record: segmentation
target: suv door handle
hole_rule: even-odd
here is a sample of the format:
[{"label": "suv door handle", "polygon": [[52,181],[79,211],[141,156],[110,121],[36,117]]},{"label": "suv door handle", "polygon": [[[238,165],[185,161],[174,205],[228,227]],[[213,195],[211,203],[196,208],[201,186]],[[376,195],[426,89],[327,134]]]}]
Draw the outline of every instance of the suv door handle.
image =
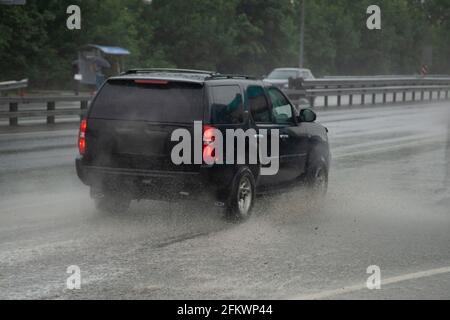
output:
[{"label": "suv door handle", "polygon": [[281,136],[280,134],[280,139],[286,139],[290,138],[290,136],[286,134],[282,134]]}]

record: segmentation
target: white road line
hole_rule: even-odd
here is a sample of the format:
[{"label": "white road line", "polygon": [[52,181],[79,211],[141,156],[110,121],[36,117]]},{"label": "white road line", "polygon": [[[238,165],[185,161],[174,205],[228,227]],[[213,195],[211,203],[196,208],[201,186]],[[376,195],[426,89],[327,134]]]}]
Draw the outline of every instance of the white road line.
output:
[{"label": "white road line", "polygon": [[384,152],[395,150],[422,145],[426,143],[430,145],[434,143],[443,143],[446,141],[442,138],[432,138],[428,139],[423,139],[409,142],[405,143],[393,144],[395,145],[382,146],[359,151],[342,153],[340,152],[342,148],[336,148],[334,153],[332,149],[332,159],[337,160],[344,158],[356,156],[361,156],[367,154],[379,153]]},{"label": "white road line", "polygon": [[[368,290],[366,284],[364,283],[341,288],[339,289],[328,290],[320,292],[314,294],[293,296],[290,300],[316,300],[328,298],[335,296],[352,293],[363,290]],[[401,282],[429,277],[444,274],[450,273],[450,267],[444,267],[442,268],[434,269],[413,273],[387,278],[381,281],[381,285],[384,286]]]},{"label": "white road line", "polygon": [[[42,207],[49,207],[63,203],[67,203],[68,201],[65,197],[64,199],[56,199],[49,201],[41,201],[36,203],[24,204],[18,206],[6,207],[2,207],[0,210],[0,214],[6,212],[18,211],[20,210],[33,208],[34,209]],[[79,197],[72,197],[69,201],[75,201],[79,202]]]},{"label": "white road line", "polygon": [[63,129],[65,130],[41,131],[33,131],[9,133],[0,133],[0,140],[10,141],[12,139],[34,138],[32,139],[40,138],[57,138],[69,136],[77,136],[78,130],[76,129]]}]

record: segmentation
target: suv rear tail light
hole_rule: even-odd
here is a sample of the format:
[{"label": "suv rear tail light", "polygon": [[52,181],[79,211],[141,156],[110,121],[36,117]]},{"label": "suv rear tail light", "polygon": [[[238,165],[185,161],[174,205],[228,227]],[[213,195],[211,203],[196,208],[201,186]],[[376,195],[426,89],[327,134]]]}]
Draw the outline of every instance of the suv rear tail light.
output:
[{"label": "suv rear tail light", "polygon": [[85,119],[83,119],[80,123],[79,135],[78,140],[78,147],[80,155],[85,155],[86,151],[86,138],[87,124],[87,120]]},{"label": "suv rear tail light", "polygon": [[212,126],[207,125],[203,125],[203,161],[209,164],[210,164],[218,160],[215,153],[215,149],[212,145],[212,144],[215,140],[215,132],[216,128]]}]

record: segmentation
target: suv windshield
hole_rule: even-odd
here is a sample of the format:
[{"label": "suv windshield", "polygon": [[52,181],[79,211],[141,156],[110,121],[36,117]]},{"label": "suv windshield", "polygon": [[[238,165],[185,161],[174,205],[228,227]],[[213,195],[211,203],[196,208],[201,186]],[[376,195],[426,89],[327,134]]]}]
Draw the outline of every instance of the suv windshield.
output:
[{"label": "suv windshield", "polygon": [[89,117],[92,118],[116,120],[126,120],[158,122],[179,123],[189,123],[197,120],[201,121],[203,117],[203,86],[198,84],[171,82],[167,83],[163,82],[159,84],[139,84],[132,80],[112,80],[107,83],[99,93],[92,106]]}]

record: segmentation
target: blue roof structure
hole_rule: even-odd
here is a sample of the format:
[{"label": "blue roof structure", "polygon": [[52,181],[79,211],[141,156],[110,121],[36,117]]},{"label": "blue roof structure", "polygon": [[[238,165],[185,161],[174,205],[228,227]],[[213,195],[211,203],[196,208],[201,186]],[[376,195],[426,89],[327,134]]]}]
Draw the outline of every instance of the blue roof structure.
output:
[{"label": "blue roof structure", "polygon": [[116,55],[121,56],[128,55],[132,54],[128,50],[120,47],[107,46],[103,46],[99,45],[89,44],[88,47],[92,47],[97,49],[101,51],[106,54],[111,55]]}]

